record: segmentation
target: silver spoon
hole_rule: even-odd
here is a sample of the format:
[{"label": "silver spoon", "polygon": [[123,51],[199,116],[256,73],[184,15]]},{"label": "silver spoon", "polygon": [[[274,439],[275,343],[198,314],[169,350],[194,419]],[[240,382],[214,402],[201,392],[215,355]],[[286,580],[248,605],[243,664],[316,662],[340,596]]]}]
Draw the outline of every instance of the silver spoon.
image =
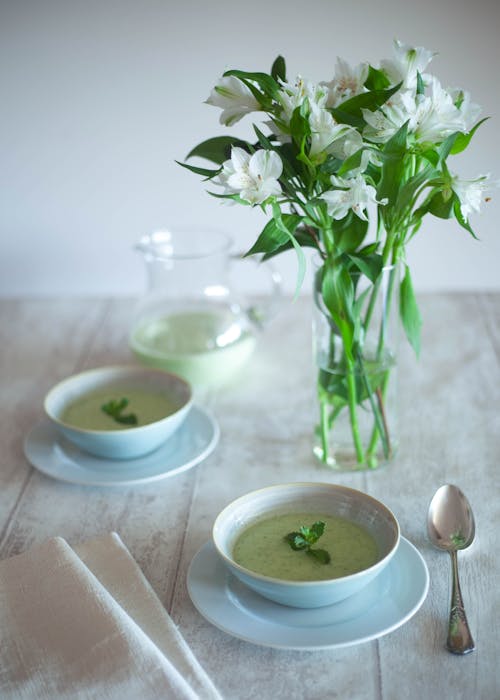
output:
[{"label": "silver spoon", "polygon": [[427,528],[429,539],[435,547],[450,553],[452,564],[452,592],[448,634],[446,647],[449,651],[456,654],[466,654],[475,650],[475,645],[468,624],[464,608],[460,586],[458,572],[457,551],[466,548],[472,543],[475,533],[475,524],[473,515],[470,505],[465,496],[459,488],[449,484],[440,487],[436,492],[430,504],[427,519]]}]

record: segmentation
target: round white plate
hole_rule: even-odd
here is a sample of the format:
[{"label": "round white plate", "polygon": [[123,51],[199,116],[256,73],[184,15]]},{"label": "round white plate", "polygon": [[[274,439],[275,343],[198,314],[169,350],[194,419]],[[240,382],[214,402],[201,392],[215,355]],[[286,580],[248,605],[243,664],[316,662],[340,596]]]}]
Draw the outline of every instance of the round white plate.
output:
[{"label": "round white plate", "polygon": [[204,545],[192,560],[187,576],[188,592],[197,610],[211,623],[228,634],[252,643],[275,648],[304,650],[327,649],[345,647],[375,639],[391,632],[407,622],[418,610],[424,601],[429,588],[429,574],[424,560],[417,550],[408,540],[401,538],[398,550],[386,568],[360,592],[334,605],[313,609],[297,609],[274,603],[253,592],[228,572],[211,543]]},{"label": "round white plate", "polygon": [[107,486],[146,483],[166,478],[187,470],[204,460],[214,450],[219,438],[219,428],[214,418],[197,406],[193,406],[182,425],[160,448],[141,458],[126,460],[111,460],[97,457],[83,451],[60,435],[55,427],[46,419],[34,427],[26,437],[24,444],[25,455],[30,463],[41,472],[56,479],[77,484]]}]

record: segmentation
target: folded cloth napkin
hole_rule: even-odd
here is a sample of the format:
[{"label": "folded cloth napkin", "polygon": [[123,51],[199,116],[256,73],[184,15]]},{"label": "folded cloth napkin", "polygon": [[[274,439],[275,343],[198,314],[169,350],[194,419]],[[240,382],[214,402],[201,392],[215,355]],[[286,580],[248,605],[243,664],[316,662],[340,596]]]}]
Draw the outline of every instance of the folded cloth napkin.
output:
[{"label": "folded cloth napkin", "polygon": [[117,533],[112,533],[72,548],[61,538],[54,538],[26,552],[0,562],[0,699],[5,700],[56,700],[65,698],[73,700],[221,700],[219,694],[191,651]]}]

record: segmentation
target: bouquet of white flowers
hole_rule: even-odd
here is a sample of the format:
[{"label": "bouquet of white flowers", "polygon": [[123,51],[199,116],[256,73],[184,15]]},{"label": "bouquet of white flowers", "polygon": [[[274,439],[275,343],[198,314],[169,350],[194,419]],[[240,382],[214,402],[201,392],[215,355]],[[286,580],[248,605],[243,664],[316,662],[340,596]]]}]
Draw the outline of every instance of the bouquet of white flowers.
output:
[{"label": "bouquet of white flowers", "polygon": [[[223,189],[211,195],[246,205],[261,207],[270,217],[248,254],[262,254],[266,259],[293,248],[298,256],[297,291],[303,282],[306,263],[303,247],[315,248],[319,260],[315,277],[315,298],[326,329],[317,348],[320,367],[318,382],[320,413],[316,453],[326,464],[338,463],[331,435],[341,414],[347,414],[357,467],[374,467],[393,453],[386,403],[391,367],[394,363],[387,342],[388,313],[396,306],[391,299],[398,292],[401,323],[415,351],[419,351],[421,321],[405,256],[406,245],[420,227],[425,214],[452,219],[474,236],[468,217],[478,211],[489,183],[487,174],[465,181],[447,167],[451,157],[463,151],[484,119],[478,122],[480,109],[462,89],[444,89],[436,78],[425,71],[434,54],[423,48],[413,48],[396,41],[392,60],[383,60],[378,68],[363,62],[354,69],[339,58],[331,81],[314,83],[300,76],[288,82],[284,58],[278,56],[269,73],[227,70],[212,91],[206,103],[221,108],[220,122],[230,127],[247,114],[262,112],[261,126],[254,125],[256,137],[254,143],[232,136],[219,136],[200,143],[186,157],[201,157],[216,165],[212,168],[181,164]],[[372,422],[366,438],[360,432],[359,411]],[[381,293],[384,301],[381,317],[373,312]]]}]

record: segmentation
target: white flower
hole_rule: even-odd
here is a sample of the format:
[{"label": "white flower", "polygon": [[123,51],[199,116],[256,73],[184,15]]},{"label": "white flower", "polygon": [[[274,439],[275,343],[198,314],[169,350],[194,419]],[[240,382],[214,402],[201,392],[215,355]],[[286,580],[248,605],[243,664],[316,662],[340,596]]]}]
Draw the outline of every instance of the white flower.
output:
[{"label": "white flower", "polygon": [[346,61],[338,57],[334,77],[330,82],[319,83],[328,89],[327,100],[326,106],[330,108],[335,107],[342,102],[361,93],[365,92],[364,84],[368,76],[369,67],[367,63],[362,63],[353,69]]},{"label": "white flower", "polygon": [[386,60],[381,61],[381,67],[385,72],[391,81],[395,84],[403,82],[402,89],[415,89],[417,82],[417,72],[421,74],[425,83],[428,77],[423,72],[436,53],[421,47],[412,47],[403,43],[396,39],[394,45],[394,59]]},{"label": "white flower", "polygon": [[458,197],[460,201],[461,214],[467,221],[471,213],[480,213],[481,205],[485,198],[484,194],[499,183],[488,182],[490,175],[481,175],[476,178],[471,180],[462,179],[457,176],[452,177],[452,189]]},{"label": "white flower", "polygon": [[454,96],[451,92],[443,89],[439,81],[434,77],[429,77],[429,95],[417,95],[408,90],[399,92],[377,110],[372,112],[363,108],[362,112],[367,125],[363,132],[366,139],[378,143],[383,143],[390,139],[403,124],[408,122],[408,131],[413,134],[416,141],[423,142],[440,143],[448,136],[455,132],[468,132],[479,113],[479,107],[470,102],[470,98],[466,93]]},{"label": "white flower", "polygon": [[227,76],[221,78],[218,84],[213,88],[209,97],[205,103],[224,109],[220,116],[220,123],[229,126],[239,121],[242,117],[251,112],[260,110],[260,105],[250,90],[244,83],[234,76]]},{"label": "white flower", "polygon": [[311,103],[311,111],[309,117],[309,123],[311,130],[311,140],[310,155],[315,155],[323,151],[330,152],[331,147],[334,146],[336,140],[341,138],[354,131],[353,127],[347,125],[339,124],[335,121],[330,112],[317,104]]},{"label": "white flower", "polygon": [[278,99],[283,108],[285,121],[289,122],[295,109],[301,105],[307,97],[310,104],[315,104],[321,107],[325,105],[327,94],[326,89],[310,81],[305,80],[299,75],[296,79],[295,83],[286,83],[282,82],[282,88],[279,93]]},{"label": "white flower", "polygon": [[417,108],[413,94],[408,91],[404,91],[392,96],[382,107],[377,110],[373,111],[362,109],[362,113],[367,125],[364,129],[363,134],[367,139],[376,143],[384,143],[390,139],[406,122],[414,117]]},{"label": "white flower", "polygon": [[231,159],[224,162],[222,171],[216,183],[225,187],[225,193],[238,193],[242,199],[253,204],[260,204],[273,195],[278,195],[282,192],[278,180],[281,175],[283,167],[282,161],[276,152],[263,149],[258,150],[252,155],[238,147],[233,147],[231,151]]},{"label": "white flower", "polygon": [[[345,133],[343,134],[332,143],[329,149],[329,153],[342,160],[346,159],[362,148],[364,144],[362,137],[356,129],[349,126]],[[366,152],[368,158],[369,156],[368,152]],[[365,166],[367,165],[368,159],[367,160]]]},{"label": "white flower", "polygon": [[381,204],[386,204],[387,200],[378,201],[376,198],[376,191],[374,187],[366,183],[362,175],[359,174],[352,178],[346,179],[334,176],[331,177],[331,181],[336,189],[330,190],[322,194],[320,198],[326,201],[328,214],[335,219],[341,219],[345,217],[350,209],[360,218],[367,221],[366,209],[370,203]]},{"label": "white flower", "polygon": [[458,105],[458,108],[462,116],[463,121],[464,131],[468,132],[476,122],[479,117],[482,110],[478,104],[471,102],[470,93],[456,88],[448,90],[455,105]]},{"label": "white flower", "polygon": [[464,115],[456,105],[450,93],[444,89],[436,78],[432,77],[430,83],[430,93],[429,97],[417,96],[416,105],[416,110],[410,122],[410,130],[414,132],[418,141],[425,142],[439,143],[449,135],[457,131],[467,131]]},{"label": "white flower", "polygon": [[366,148],[361,135],[357,131],[356,129],[352,128],[339,138],[334,141],[328,148],[328,153],[343,161],[364,148],[361,154],[360,162],[358,166],[349,170],[349,177],[353,177],[356,175],[365,171],[369,163],[371,162],[378,166],[381,164],[376,151],[375,152]]}]

